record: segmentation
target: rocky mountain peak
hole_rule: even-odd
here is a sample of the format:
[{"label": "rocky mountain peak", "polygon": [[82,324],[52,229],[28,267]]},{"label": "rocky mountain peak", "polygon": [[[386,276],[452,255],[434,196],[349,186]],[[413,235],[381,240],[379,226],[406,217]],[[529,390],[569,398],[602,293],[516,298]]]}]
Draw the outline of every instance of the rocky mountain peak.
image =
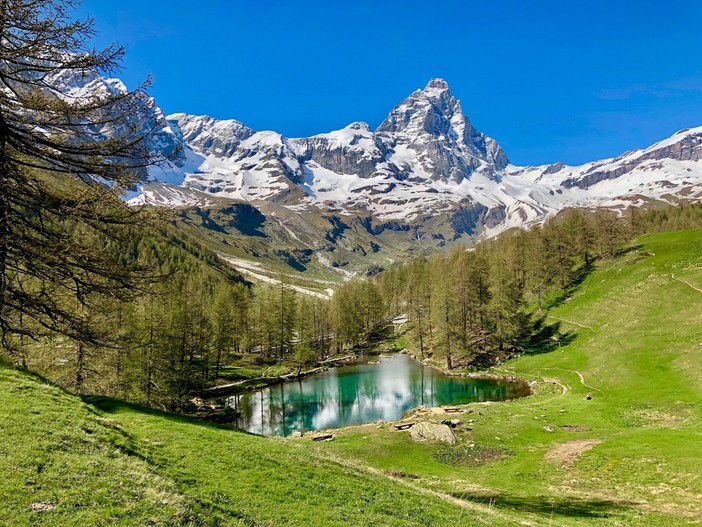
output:
[{"label": "rocky mountain peak", "polygon": [[408,97],[391,111],[388,116],[378,128],[376,132],[399,133],[405,133],[415,136],[426,132],[433,135],[450,134],[451,120],[455,117],[467,122],[458,101],[451,95],[447,82],[442,79],[431,79],[423,90],[416,90]]},{"label": "rocky mountain peak", "polygon": [[423,91],[427,92],[436,91],[449,91],[449,87],[448,82],[441,78],[431,78],[428,82]]},{"label": "rocky mountain peak", "polygon": [[200,153],[215,153],[225,157],[232,156],[242,142],[255,134],[253,130],[237,120],[220,120],[204,115],[200,116],[190,115],[183,113],[175,113],[166,118],[180,129],[184,141],[192,148]]},{"label": "rocky mountain peak", "polygon": [[460,102],[452,96],[447,81],[436,78],[430,80],[424,89],[415,91],[401,103],[393,109],[376,131],[383,143],[393,150],[397,144],[414,152],[422,172],[426,174],[433,180],[450,180],[457,182],[470,178],[471,174],[479,169],[491,179],[499,178],[498,172],[508,164],[505,154],[496,142],[475,129],[463,112]]},{"label": "rocky mountain peak", "polygon": [[370,132],[370,127],[367,122],[357,121],[351,123],[345,127],[345,129],[362,131],[366,132]]},{"label": "rocky mountain peak", "polygon": [[[451,111],[458,102],[451,94],[448,83],[444,79],[434,78],[435,79],[430,79],[424,89],[417,92],[430,101],[445,110]],[[460,103],[459,105],[459,112],[460,110]]]}]

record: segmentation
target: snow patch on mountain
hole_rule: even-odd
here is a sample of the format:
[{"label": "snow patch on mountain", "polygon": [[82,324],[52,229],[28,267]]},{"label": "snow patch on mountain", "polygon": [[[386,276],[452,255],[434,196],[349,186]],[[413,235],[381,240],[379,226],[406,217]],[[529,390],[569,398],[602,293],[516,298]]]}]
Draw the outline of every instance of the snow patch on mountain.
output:
[{"label": "snow patch on mountain", "polygon": [[[340,214],[370,214],[379,221],[420,222],[433,215],[467,214],[489,235],[513,227],[535,224],[567,207],[625,207],[649,198],[674,203],[683,199],[702,199],[702,127],[687,129],[649,147],[625,153],[616,157],[571,167],[562,163],[524,168],[510,164],[502,148],[492,139],[475,129],[443,79],[432,79],[423,89],[414,92],[395,107],[374,132],[364,122],[354,122],[339,130],[303,138],[287,138],[273,131],[255,131],[238,121],[177,113],[164,118],[153,98],[143,100],[149,111],[130,127],[145,132],[155,125],[157,132],[149,135],[150,149],[169,155],[172,161],[149,169],[149,182],[129,201],[172,207],[210,204],[218,200],[275,201],[297,212],[312,207]],[[98,77],[65,79],[66,97],[80,97],[95,90],[121,94],[127,88],[118,80]]]}]

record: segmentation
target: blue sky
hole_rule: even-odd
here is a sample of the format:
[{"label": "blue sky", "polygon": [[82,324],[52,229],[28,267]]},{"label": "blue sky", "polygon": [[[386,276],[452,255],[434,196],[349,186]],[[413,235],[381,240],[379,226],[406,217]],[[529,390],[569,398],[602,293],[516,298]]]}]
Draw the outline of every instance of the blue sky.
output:
[{"label": "blue sky", "polygon": [[361,119],[376,127],[394,105],[434,76],[446,79],[476,128],[500,141],[512,163],[539,164],[561,160],[573,164],[618,154],[629,149],[647,146],[682,128],[702,125],[702,2],[671,0],[664,2],[646,0],[569,2],[559,1],[465,1],[363,0],[354,1],[200,0],[87,0],[75,14],[94,17],[98,46],[114,41],[124,45],[127,52],[121,77],[132,88],[150,74],[153,78],[151,92],[166,112],[183,112],[238,119],[256,130],[273,129],[291,137],[322,133]]}]

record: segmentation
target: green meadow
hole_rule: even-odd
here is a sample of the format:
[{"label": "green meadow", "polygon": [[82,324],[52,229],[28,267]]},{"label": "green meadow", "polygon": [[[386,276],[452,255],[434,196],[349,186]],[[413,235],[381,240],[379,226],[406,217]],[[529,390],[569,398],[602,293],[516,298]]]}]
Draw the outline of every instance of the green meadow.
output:
[{"label": "green meadow", "polygon": [[[534,349],[492,371],[532,381],[535,395],[511,402],[474,404],[463,407],[456,446],[415,442],[388,424],[353,427],[337,431],[334,442],[315,443],[308,439],[263,438],[105,398],[79,398],[6,363],[0,367],[0,521],[1,525],[204,525],[564,525],[679,525],[699,523],[702,511],[702,230],[643,235],[619,259],[601,261],[570,296],[541,316],[559,331],[548,351]],[[426,411],[410,418],[440,421],[446,417]]]}]

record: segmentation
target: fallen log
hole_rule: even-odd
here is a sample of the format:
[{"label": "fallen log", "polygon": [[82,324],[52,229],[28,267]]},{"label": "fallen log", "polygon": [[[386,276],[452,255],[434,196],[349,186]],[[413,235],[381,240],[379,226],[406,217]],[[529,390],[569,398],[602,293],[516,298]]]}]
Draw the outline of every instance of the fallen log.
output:
[{"label": "fallen log", "polygon": [[395,429],[398,430],[405,430],[410,428],[416,423],[410,422],[412,423],[402,423],[394,425]]}]

